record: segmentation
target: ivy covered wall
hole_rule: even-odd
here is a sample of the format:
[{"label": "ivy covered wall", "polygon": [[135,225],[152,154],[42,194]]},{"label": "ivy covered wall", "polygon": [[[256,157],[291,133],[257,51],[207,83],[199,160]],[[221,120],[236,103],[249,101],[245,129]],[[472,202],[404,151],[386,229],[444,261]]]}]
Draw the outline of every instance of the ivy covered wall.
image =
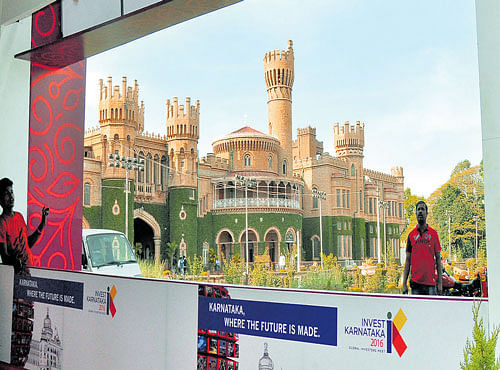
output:
[{"label": "ivy covered wall", "polygon": [[[243,236],[245,229],[245,213],[223,214],[213,214],[209,212],[204,217],[200,217],[198,231],[199,238],[198,251],[201,255],[201,249],[204,242],[208,242],[211,248],[216,249],[217,236],[221,230],[229,230],[234,237],[234,253],[240,254],[240,243],[239,239]],[[298,214],[274,213],[254,213],[248,212],[248,226],[249,230],[256,230],[258,242],[255,253],[260,255],[264,253],[266,246],[265,240],[266,232],[272,227],[277,228],[281,237],[280,250],[282,251],[286,249],[285,235],[288,229],[292,228],[296,231],[302,229],[302,216]]]},{"label": "ivy covered wall", "polygon": [[[102,180],[102,228],[115,230],[125,233],[125,215],[126,211],[125,204],[125,181],[121,179]],[[128,236],[129,240],[134,240],[134,235],[133,210],[134,208],[134,183],[130,182],[131,191],[128,197]]]},{"label": "ivy covered wall", "polygon": [[196,190],[189,188],[170,188],[168,194],[169,216],[169,241],[174,242],[179,248],[183,237],[185,242],[187,245],[187,255],[193,257],[198,252],[198,232],[197,221],[198,217],[197,212],[197,194]]},{"label": "ivy covered wall", "polygon": [[83,215],[89,224],[90,228],[102,228],[101,217],[101,206],[96,206],[88,207],[84,206],[83,209]]}]

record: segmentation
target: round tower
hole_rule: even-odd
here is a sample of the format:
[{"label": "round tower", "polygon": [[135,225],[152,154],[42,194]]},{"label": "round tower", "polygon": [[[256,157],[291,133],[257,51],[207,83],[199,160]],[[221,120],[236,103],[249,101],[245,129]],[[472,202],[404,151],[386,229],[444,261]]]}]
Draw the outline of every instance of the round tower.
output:
[{"label": "round tower", "polygon": [[279,138],[282,151],[280,161],[280,171],[282,175],[289,176],[293,176],[292,165],[292,88],[294,80],[294,56],[292,47],[293,43],[289,39],[287,50],[276,50],[266,53],[264,57],[264,72],[267,91],[268,109],[269,134]]},{"label": "round tower", "polygon": [[199,121],[200,105],[198,99],[194,105],[191,105],[191,99],[187,96],[185,105],[179,105],[177,97],[173,97],[171,105],[170,99],[166,101],[167,112],[166,113],[166,119],[168,154],[170,158],[170,171],[171,177],[169,182],[169,186],[174,187],[185,187],[196,188],[197,184],[196,164],[197,156],[197,147],[199,136]]},{"label": "round tower", "polygon": [[[121,87],[118,85],[113,86],[111,77],[108,77],[106,86],[101,78],[99,81],[99,118],[102,148],[102,157],[106,164],[109,154],[116,154],[126,157],[134,157],[134,153],[135,139],[138,133],[142,132],[144,127],[144,103],[138,101],[139,87],[135,79],[133,87],[127,85],[127,78],[123,76]],[[124,178],[125,174],[124,170],[120,168],[110,167],[106,166],[103,176],[105,178]]]}]

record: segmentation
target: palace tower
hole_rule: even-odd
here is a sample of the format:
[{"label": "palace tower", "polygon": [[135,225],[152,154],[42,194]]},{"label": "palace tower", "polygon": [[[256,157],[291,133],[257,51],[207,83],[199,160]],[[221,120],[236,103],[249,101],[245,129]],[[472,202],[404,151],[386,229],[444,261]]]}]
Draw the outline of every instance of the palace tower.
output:
[{"label": "palace tower", "polygon": [[268,116],[269,134],[276,137],[280,140],[281,150],[279,161],[279,167],[281,175],[292,177],[292,88],[294,80],[294,56],[292,47],[293,43],[289,39],[287,50],[276,50],[266,53],[264,57],[264,72],[267,91]]}]

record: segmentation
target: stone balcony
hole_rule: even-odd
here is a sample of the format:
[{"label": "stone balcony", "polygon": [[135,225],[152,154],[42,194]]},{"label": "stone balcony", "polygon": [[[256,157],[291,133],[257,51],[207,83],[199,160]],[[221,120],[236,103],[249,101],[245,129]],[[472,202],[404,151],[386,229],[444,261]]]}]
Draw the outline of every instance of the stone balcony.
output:
[{"label": "stone balcony", "polygon": [[[301,208],[300,201],[295,199],[268,198],[248,198],[248,207],[283,208],[288,208],[300,210]],[[246,203],[246,198],[233,198],[227,199],[216,200],[214,209],[235,208],[245,207]]]}]

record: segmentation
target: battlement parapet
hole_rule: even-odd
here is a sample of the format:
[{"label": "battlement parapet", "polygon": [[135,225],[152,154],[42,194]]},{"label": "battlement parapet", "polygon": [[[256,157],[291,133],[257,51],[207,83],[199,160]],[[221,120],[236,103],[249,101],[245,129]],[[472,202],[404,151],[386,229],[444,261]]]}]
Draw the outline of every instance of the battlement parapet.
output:
[{"label": "battlement parapet", "polygon": [[138,134],[138,137],[146,138],[150,139],[154,139],[164,141],[166,141],[166,137],[165,135],[161,135],[158,133],[153,133],[155,132],[148,133],[150,132],[146,131]]},{"label": "battlement parapet", "polygon": [[312,126],[308,126],[304,128],[297,128],[297,136],[306,135],[311,135],[316,136],[316,128],[310,127]]},{"label": "battlement parapet", "polygon": [[122,77],[122,83],[121,90],[119,85],[113,85],[111,75],[107,79],[107,83],[108,84],[104,85],[103,79],[99,79],[100,101],[107,100],[115,100],[119,99],[121,100],[138,103],[139,86],[136,79],[133,84],[135,85],[127,87],[127,80],[126,76]]},{"label": "battlement parapet", "polygon": [[365,124],[360,122],[361,121],[356,121],[356,125],[350,125],[350,121],[345,121],[343,125],[340,125],[338,121],[334,125],[334,135],[338,137],[346,136],[359,137],[364,139],[364,130]]},{"label": "battlement parapet", "polygon": [[266,63],[268,63],[279,60],[282,61],[286,61],[293,60],[293,54],[288,51],[284,50],[278,50],[278,49],[266,53],[263,60]]},{"label": "battlement parapet", "polygon": [[336,151],[336,155],[340,157],[352,155],[361,156],[363,155],[364,141],[364,124],[357,120],[355,125],[350,125],[349,121],[346,121],[342,126],[337,122],[333,125],[334,137],[334,146]]},{"label": "battlement parapet", "polygon": [[275,50],[265,53],[264,60],[263,58],[264,63],[271,63],[277,61],[289,61],[293,62],[294,57],[293,50],[293,44],[292,40],[288,40],[288,46],[287,50]]},{"label": "battlement parapet", "polygon": [[403,167],[399,166],[396,166],[391,168],[391,175],[395,177],[404,177],[403,172]]},{"label": "battlement parapet", "polygon": [[85,130],[84,136],[89,136],[91,135],[100,133],[100,127],[96,126],[92,127],[91,127]]},{"label": "battlement parapet", "polygon": [[384,173],[378,171],[366,169],[363,169],[363,175],[368,177],[371,181],[376,180],[393,183],[401,183],[403,178],[399,177],[395,177],[395,176]]},{"label": "battlement parapet", "polygon": [[193,120],[199,120],[200,106],[199,100],[196,100],[195,105],[191,105],[191,97],[186,97],[185,105],[179,105],[178,98],[174,97],[171,105],[170,99],[167,99],[166,103],[167,109],[167,117],[166,115],[167,120],[177,118],[187,118]]},{"label": "battlement parapet", "polygon": [[228,159],[216,156],[214,153],[207,153],[207,155],[206,156],[201,158],[201,163],[206,164],[213,168],[228,169],[229,169],[229,161]]},{"label": "battlement parapet", "polygon": [[332,165],[343,168],[343,169],[347,169],[347,163],[344,159],[336,157],[331,156],[328,152],[325,152],[316,158],[308,157],[310,158],[296,159],[294,162],[294,168],[296,169],[302,167],[309,167],[321,165]]},{"label": "battlement parapet", "polygon": [[199,125],[200,105],[199,100],[196,100],[195,105],[191,105],[191,98],[187,97],[184,105],[179,105],[178,98],[174,97],[171,103],[170,99],[167,99],[166,104],[166,118],[167,138],[172,139],[179,138],[179,137],[198,140],[199,136]]}]

